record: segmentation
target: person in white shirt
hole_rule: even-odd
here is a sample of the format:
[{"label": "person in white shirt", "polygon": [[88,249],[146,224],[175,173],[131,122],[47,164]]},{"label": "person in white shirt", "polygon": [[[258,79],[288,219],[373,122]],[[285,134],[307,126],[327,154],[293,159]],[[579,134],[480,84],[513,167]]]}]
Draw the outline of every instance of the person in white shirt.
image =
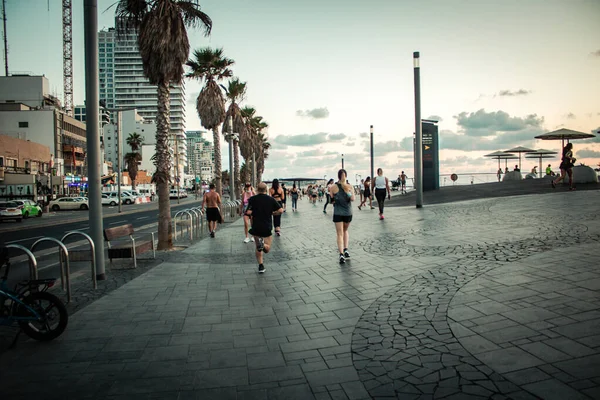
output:
[{"label": "person in white shirt", "polygon": [[389,186],[389,182],[387,177],[383,176],[383,172],[382,168],[378,168],[377,172],[378,176],[374,179],[372,184],[378,204],[379,208],[379,212],[380,220],[385,219],[383,214],[385,197],[386,197],[386,191],[388,199],[392,198],[391,197],[391,191]]}]

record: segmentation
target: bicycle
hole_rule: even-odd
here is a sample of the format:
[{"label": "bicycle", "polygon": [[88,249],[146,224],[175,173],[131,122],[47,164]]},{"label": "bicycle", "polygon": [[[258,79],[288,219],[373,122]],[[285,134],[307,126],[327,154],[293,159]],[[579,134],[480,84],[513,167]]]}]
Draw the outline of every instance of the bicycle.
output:
[{"label": "bicycle", "polygon": [[68,323],[68,312],[62,301],[56,296],[46,291],[56,283],[56,278],[40,279],[23,281],[16,284],[14,290],[8,289],[7,280],[10,269],[10,260],[8,256],[8,249],[0,247],[0,271],[4,265],[6,269],[0,281],[0,326],[10,326],[16,323],[21,327],[11,345],[11,348],[15,345],[22,330],[31,338],[40,341],[49,341],[55,339],[63,333]]}]

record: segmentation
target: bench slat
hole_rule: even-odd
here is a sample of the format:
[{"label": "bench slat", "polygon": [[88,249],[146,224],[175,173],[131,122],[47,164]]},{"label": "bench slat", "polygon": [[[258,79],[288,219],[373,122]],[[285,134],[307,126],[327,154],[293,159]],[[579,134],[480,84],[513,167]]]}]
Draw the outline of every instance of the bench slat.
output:
[{"label": "bench slat", "polygon": [[104,229],[104,236],[105,240],[110,241],[122,237],[131,235],[134,233],[133,224],[129,224],[116,227]]}]

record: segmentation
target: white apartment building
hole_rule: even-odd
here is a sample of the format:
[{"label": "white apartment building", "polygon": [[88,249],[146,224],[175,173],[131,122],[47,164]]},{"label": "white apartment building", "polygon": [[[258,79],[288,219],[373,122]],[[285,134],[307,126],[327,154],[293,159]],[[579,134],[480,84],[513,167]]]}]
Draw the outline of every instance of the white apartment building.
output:
[{"label": "white apartment building", "polygon": [[213,180],[214,176],[214,148],[213,143],[203,138],[203,134],[208,133],[204,131],[187,131],[186,135],[188,143],[188,165],[187,174],[195,177],[199,177],[203,182],[209,182]]},{"label": "white apartment building", "polygon": [[[100,99],[105,100],[107,108],[115,108],[136,107],[138,113],[144,120],[155,124],[157,112],[157,87],[149,83],[143,72],[143,63],[137,47],[137,34],[134,30],[118,35],[113,27],[99,32],[99,41]],[[170,98],[170,118],[172,139],[171,147],[179,146],[176,152],[173,148],[173,154],[178,154],[178,168],[181,177],[187,164],[187,156],[185,130],[185,89],[183,84],[171,87]]]}]

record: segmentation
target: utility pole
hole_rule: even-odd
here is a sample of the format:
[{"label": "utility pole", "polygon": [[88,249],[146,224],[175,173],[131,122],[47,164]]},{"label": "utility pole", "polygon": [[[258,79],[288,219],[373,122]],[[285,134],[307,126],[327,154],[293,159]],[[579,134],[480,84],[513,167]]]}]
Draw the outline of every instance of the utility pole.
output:
[{"label": "utility pole", "polygon": [[117,111],[117,149],[118,177],[117,175],[118,182],[118,186],[117,190],[118,194],[118,213],[122,213],[122,199],[121,195],[122,175],[123,160],[122,149],[123,145],[122,144],[122,115],[121,111]]},{"label": "utility pole", "polygon": [[235,191],[238,188],[235,188],[235,179],[233,153],[233,142],[234,138],[233,127],[233,118],[231,115],[229,118],[229,186],[230,200],[235,202],[236,198]]},{"label": "utility pole", "polygon": [[420,56],[419,52],[413,52],[414,76],[414,85],[415,107],[415,175],[416,203],[416,208],[421,208],[423,204],[423,183],[422,136],[421,106],[420,89]]},{"label": "utility pole", "polygon": [[86,128],[87,148],[89,156],[89,175],[88,179],[89,189],[89,217],[90,235],[95,245],[96,273],[98,280],[106,280],[103,229],[101,193],[101,171],[99,124],[99,89],[98,39],[98,19],[97,0],[84,0],[84,33],[85,55],[85,81],[86,86],[85,99],[87,120],[93,122],[88,124]]},{"label": "utility pole", "polygon": [[371,179],[374,180],[374,148],[373,129],[373,125],[370,125],[370,173]]},{"label": "utility pole", "polygon": [[3,0],[3,35],[4,47],[5,69],[5,76],[9,76],[8,59],[8,53],[7,32],[7,27],[6,6],[6,0]]},{"label": "utility pole", "polygon": [[254,152],[253,151],[252,158],[252,178],[253,186],[255,189],[258,183],[256,182],[257,178],[256,163],[256,157]]},{"label": "utility pole", "polygon": [[179,194],[180,185],[179,180],[180,182],[179,169],[179,159],[178,140],[178,136],[179,135],[175,134],[175,164],[176,172],[175,170],[176,175],[177,199],[177,204],[180,204],[180,192]]}]

